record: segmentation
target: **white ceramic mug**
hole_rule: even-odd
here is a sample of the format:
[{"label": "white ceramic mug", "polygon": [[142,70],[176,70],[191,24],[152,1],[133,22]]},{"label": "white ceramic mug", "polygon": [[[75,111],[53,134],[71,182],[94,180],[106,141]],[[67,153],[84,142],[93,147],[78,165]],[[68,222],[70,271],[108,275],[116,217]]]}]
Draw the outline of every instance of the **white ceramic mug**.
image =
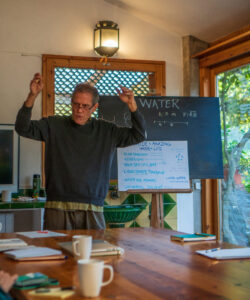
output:
[{"label": "white ceramic mug", "polygon": [[[84,260],[78,260],[78,271],[79,285],[81,296],[88,297],[97,297],[100,293],[101,287],[107,285],[112,281],[114,276],[113,267],[110,265],[105,265],[103,260],[91,259],[87,260],[83,259]],[[103,282],[103,277],[104,269],[109,269],[110,273],[110,277],[107,281]]]},{"label": "white ceramic mug", "polygon": [[11,191],[9,190],[3,190],[2,193],[2,201],[5,202],[11,202],[12,196]]},{"label": "white ceramic mug", "polygon": [[73,252],[76,259],[89,259],[91,254],[92,246],[92,236],[84,235],[74,235],[73,238],[72,242]]}]

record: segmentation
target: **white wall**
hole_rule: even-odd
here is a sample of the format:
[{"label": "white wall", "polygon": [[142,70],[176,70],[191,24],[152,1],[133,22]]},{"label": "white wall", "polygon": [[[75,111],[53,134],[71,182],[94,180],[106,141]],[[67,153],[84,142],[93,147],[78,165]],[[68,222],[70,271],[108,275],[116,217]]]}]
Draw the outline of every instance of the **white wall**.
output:
[{"label": "white wall", "polygon": [[[182,60],[181,37],[157,28],[130,15],[126,12],[101,0],[0,0],[0,123],[14,123],[17,112],[27,95],[30,81],[34,73],[42,70],[42,63],[41,54],[56,54],[84,56],[96,56],[93,50],[93,30],[97,21],[108,19],[118,23],[120,30],[120,48],[116,58],[156,60],[166,60],[166,75],[167,95],[181,95],[182,87]],[[41,143],[21,138],[20,181],[20,188],[30,187],[33,173],[41,173]],[[33,110],[33,119],[41,118],[41,98],[39,98]]]},{"label": "white wall", "polygon": [[[177,194],[177,230],[181,232],[190,233],[194,233],[194,210],[193,206],[194,204],[194,200],[193,193],[186,193],[184,194]],[[201,231],[196,231],[199,232]]]}]

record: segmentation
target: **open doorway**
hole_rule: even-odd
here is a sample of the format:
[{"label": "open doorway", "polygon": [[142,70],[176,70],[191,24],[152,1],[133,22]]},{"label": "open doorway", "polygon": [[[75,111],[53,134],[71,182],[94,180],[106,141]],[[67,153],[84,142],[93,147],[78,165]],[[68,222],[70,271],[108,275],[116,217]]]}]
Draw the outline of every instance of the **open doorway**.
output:
[{"label": "open doorway", "polygon": [[250,155],[250,118],[249,114],[250,108],[250,64],[243,66],[220,73],[216,75],[216,91],[217,95],[220,99],[223,154],[224,178],[221,185],[220,206],[222,221],[222,236],[224,241],[239,245],[250,246],[250,172],[249,174],[250,165],[249,161]]}]

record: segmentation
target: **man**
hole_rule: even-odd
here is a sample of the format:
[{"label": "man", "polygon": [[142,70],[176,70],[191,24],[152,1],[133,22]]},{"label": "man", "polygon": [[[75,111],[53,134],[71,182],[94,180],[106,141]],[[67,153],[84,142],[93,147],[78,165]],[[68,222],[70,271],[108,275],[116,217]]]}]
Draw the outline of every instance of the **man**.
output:
[{"label": "man", "polygon": [[45,168],[47,201],[45,205],[44,228],[52,230],[61,229],[105,229],[105,223],[103,212],[104,200],[108,191],[110,171],[113,156],[116,147],[124,147],[142,142],[145,138],[145,125],[143,117],[138,111],[133,92],[123,86],[118,93],[121,100],[126,103],[131,113],[132,128],[120,128],[111,123],[91,118],[91,114],[97,109],[99,97],[96,89],[87,83],[80,84],[76,86],[71,99],[72,111],[72,116],[68,117],[56,116],[45,118],[38,121],[31,121],[31,111],[37,96],[43,88],[42,76],[37,72],[30,84],[30,91],[26,101],[18,113],[15,127],[18,134],[25,137],[45,142]]}]

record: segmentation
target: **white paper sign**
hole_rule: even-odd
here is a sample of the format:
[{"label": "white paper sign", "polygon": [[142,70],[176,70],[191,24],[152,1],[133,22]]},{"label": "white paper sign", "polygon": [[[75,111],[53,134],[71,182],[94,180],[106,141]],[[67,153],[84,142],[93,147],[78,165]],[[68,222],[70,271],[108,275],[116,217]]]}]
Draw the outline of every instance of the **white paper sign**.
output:
[{"label": "white paper sign", "polygon": [[119,191],[124,191],[132,189],[160,189],[186,189],[190,188],[189,175],[188,160],[187,141],[146,141],[133,146],[118,149],[118,187]]}]

